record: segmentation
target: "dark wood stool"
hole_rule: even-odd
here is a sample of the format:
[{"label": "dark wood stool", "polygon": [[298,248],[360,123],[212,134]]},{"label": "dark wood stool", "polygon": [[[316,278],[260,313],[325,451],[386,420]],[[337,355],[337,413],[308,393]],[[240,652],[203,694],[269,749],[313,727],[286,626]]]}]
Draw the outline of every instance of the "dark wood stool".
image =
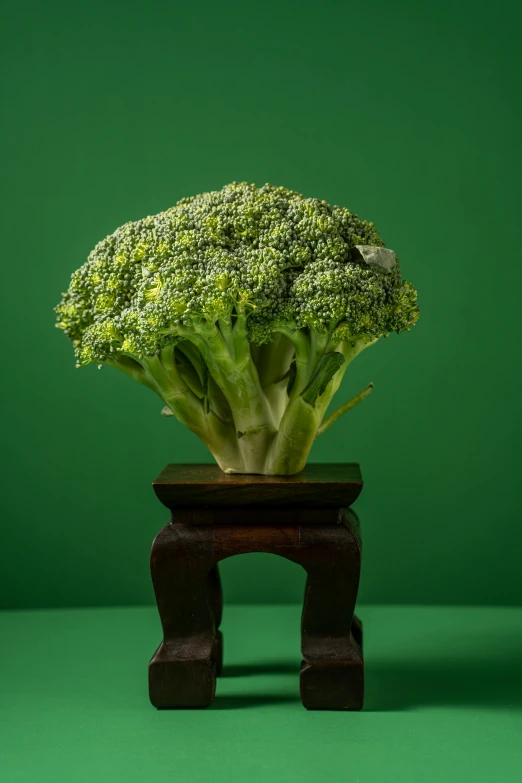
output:
[{"label": "dark wood stool", "polygon": [[312,465],[296,476],[226,475],[217,466],[195,465],[168,465],[152,485],[160,501],[171,510],[171,520],[155,538],[151,553],[151,571],[164,637],[149,666],[149,688],[151,703],[158,708],[208,707],[214,699],[216,679],[222,669],[222,636],[219,628],[222,612],[222,594],[217,562],[233,555],[252,552],[275,553],[301,565],[308,573],[302,617],[302,662],[300,676],[301,703],[308,709],[358,710],[363,706],[362,624],[354,617],[361,563],[361,543],[357,516],[349,508],[363,489],[359,465]]}]

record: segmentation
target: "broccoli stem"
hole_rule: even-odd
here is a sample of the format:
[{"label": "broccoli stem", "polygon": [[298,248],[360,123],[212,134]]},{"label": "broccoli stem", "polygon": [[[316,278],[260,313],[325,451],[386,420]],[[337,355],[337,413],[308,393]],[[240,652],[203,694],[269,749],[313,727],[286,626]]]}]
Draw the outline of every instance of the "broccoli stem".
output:
[{"label": "broccoli stem", "polygon": [[365,388],[331,413],[321,424],[318,429],[316,437],[322,434],[331,426],[343,415],[364,400],[372,392],[374,385],[373,383],[369,383]]},{"label": "broccoli stem", "polygon": [[233,325],[221,324],[219,328],[202,320],[189,329],[182,332],[182,336],[197,346],[210,375],[225,397],[230,407],[235,430],[234,437],[241,460],[239,467],[231,466],[230,471],[264,473],[264,462],[277,429],[271,407],[262,387],[250,349],[250,344],[247,337],[246,320],[245,316],[238,316]]},{"label": "broccoli stem", "polygon": [[316,434],[320,419],[320,412],[307,403],[299,396],[289,406],[283,416],[279,430],[273,441],[265,465],[267,474],[293,475],[303,469]]},{"label": "broccoli stem", "polygon": [[185,382],[176,365],[173,346],[169,346],[158,355],[144,358],[138,361],[121,355],[117,358],[109,359],[107,363],[126,373],[153,390],[166,404],[175,417],[197,435],[209,449],[222,469],[226,470],[228,464],[241,464],[241,457],[233,429],[212,411],[205,413],[203,404]]},{"label": "broccoli stem", "polygon": [[[201,319],[196,328],[181,335],[183,341],[166,347],[158,354],[137,360],[123,354],[106,361],[155,391],[175,417],[191,430],[206,444],[222,470],[228,473],[293,474],[303,469],[315,438],[370,393],[372,384],[322,420],[348,366],[358,354],[372,343],[360,339],[353,344],[335,341],[328,332],[315,333],[308,329],[280,330],[273,342],[258,346],[248,343],[245,319],[237,318],[234,323],[223,323],[217,328]],[[295,376],[290,370],[295,359]]]},{"label": "broccoli stem", "polygon": [[251,344],[250,349],[252,358],[256,367],[264,394],[271,409],[275,425],[278,427],[288,402],[288,394],[287,390],[290,380],[290,370],[295,354],[294,344],[281,332],[277,332],[272,342],[259,345]]},{"label": "broccoli stem", "polygon": [[[346,342],[333,346],[330,340],[323,338],[319,340],[309,337],[308,348],[301,334],[294,334],[292,338],[296,346],[296,362],[299,362],[297,372],[298,381],[294,384],[287,407],[281,421],[278,432],[273,441],[266,463],[267,474],[295,474],[304,468],[310,450],[319,430],[322,420],[330,402],[337,391],[348,366],[355,357],[373,342],[359,340],[352,344]],[[331,350],[340,351],[345,360],[314,405],[305,402],[301,394],[311,376],[321,357]]]}]

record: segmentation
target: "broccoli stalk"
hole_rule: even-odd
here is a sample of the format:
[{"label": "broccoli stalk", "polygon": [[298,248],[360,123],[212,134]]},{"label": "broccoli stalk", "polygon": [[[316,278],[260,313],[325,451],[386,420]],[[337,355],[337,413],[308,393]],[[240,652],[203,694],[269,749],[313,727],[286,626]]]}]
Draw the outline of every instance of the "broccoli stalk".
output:
[{"label": "broccoli stalk", "polygon": [[[319,435],[322,422],[327,409],[342,380],[348,366],[359,353],[373,343],[369,340],[358,340],[353,343],[342,342],[332,346],[326,336],[299,331],[293,333],[293,342],[296,348],[296,380],[289,396],[288,403],[279,424],[277,436],[274,440],[268,457],[267,472],[277,474],[290,474],[300,471],[304,466],[315,438]],[[331,419],[331,424],[342,414],[335,412],[337,417]]]},{"label": "broccoli stalk", "polygon": [[[162,414],[176,417],[202,439],[224,472],[245,473],[290,474],[302,469],[323,421],[324,414],[350,362],[371,343],[362,340],[353,346],[344,342],[331,346],[327,333],[320,336],[306,329],[278,333],[278,340],[263,346],[263,357],[248,340],[244,317],[235,319],[234,325],[222,323],[210,328],[204,323],[195,330],[180,330],[187,340],[164,348],[159,355],[138,360],[130,358],[110,360],[109,364],[119,368],[156,392],[167,403]],[[295,378],[291,380],[291,366],[295,356]],[[331,423],[341,415],[337,410],[331,416]],[[274,378],[274,367],[281,371]]]},{"label": "broccoli stalk", "polygon": [[183,200],[171,210],[122,227],[97,245],[86,264],[73,275],[70,286],[57,308],[58,324],[73,340],[79,367],[93,361],[115,367],[154,391],[164,402],[163,414],[175,416],[205,443],[223,470],[232,473],[293,474],[303,469],[315,438],[371,392],[372,384],[324,418],[349,364],[363,350],[391,332],[409,329],[419,315],[414,288],[402,280],[394,252],[385,248],[372,226],[343,209],[279,188],[234,183],[218,192]]}]

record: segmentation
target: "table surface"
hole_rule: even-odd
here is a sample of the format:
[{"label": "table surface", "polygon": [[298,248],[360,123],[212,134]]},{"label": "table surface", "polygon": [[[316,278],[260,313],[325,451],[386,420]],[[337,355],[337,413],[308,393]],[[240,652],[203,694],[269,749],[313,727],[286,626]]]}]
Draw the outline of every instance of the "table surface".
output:
[{"label": "table surface", "polygon": [[363,607],[358,610],[365,623],[366,705],[362,713],[308,712],[301,707],[298,694],[300,608],[296,606],[226,606],[224,618],[225,666],[214,705],[207,710],[157,711],[147,702],[147,662],[160,638],[159,622],[154,607],[0,612],[0,768],[9,783],[73,780],[77,783],[171,779],[185,783],[228,781],[232,783],[316,783],[321,780],[355,783],[461,783],[468,780],[501,783],[522,780],[522,608]]},{"label": "table surface", "polygon": [[217,465],[195,464],[168,464],[153,482],[153,488],[159,500],[169,508],[208,506],[213,507],[253,506],[257,508],[293,506],[333,507],[342,508],[350,505],[358,498],[363,486],[363,482],[360,467],[357,463],[333,464],[309,464],[298,474],[289,476],[240,474],[225,474]]}]

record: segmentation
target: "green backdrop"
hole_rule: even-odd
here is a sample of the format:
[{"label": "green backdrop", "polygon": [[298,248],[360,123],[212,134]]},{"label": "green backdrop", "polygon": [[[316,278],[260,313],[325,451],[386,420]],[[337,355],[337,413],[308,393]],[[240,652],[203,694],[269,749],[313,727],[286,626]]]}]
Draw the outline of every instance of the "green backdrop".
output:
[{"label": "green backdrop", "polygon": [[[0,602],[5,607],[150,603],[147,549],[166,517],[149,484],[166,462],[212,461],[202,445],[177,422],[160,417],[160,403],[148,390],[108,369],[75,370],[70,342],[54,329],[52,308],[93,245],[121,223],[163,210],[181,198],[237,180],[279,184],[343,205],[376,223],[386,243],[400,254],[404,272],[419,288],[422,318],[414,332],[384,340],[356,360],[337,399],[341,400],[374,380],[374,395],[316,443],[311,461],[360,461],[367,485],[356,507],[362,518],[365,546],[362,597],[366,602],[521,603],[521,375],[520,328],[521,255],[520,234],[521,129],[519,15],[515,2],[309,2],[144,2],[105,0],[75,3],[7,0],[3,26],[2,217],[2,523]],[[227,600],[290,601],[300,599],[304,580],[298,568],[275,557],[248,555],[222,565]]]}]

